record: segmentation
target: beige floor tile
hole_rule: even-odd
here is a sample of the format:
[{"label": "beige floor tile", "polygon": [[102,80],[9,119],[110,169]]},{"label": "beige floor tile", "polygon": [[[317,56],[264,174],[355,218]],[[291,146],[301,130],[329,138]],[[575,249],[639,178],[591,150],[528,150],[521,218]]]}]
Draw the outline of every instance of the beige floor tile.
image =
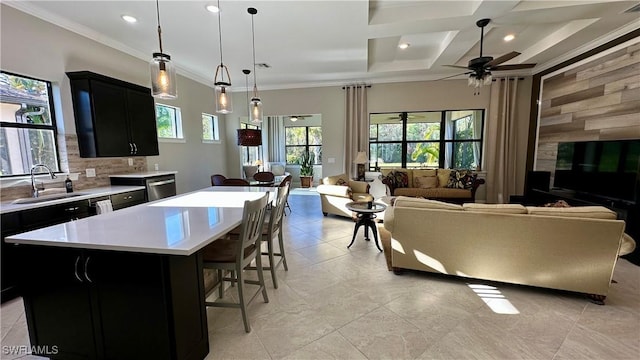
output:
[{"label": "beige floor tile", "polygon": [[338,330],[341,334],[369,359],[414,359],[421,354],[427,349],[429,344],[422,331],[399,316],[385,308],[379,308],[353,321]]},{"label": "beige floor tile", "polygon": [[364,355],[343,337],[340,333],[336,331],[294,352],[283,358],[285,360],[298,360],[302,359],[309,360],[354,360],[367,359]]},{"label": "beige floor tile", "polygon": [[351,287],[344,284],[337,284],[311,293],[304,297],[306,302],[313,307],[316,312],[320,313],[327,322],[334,327],[338,328],[382,306],[375,302],[367,295],[358,291],[354,291]]},{"label": "beige floor tile", "polygon": [[215,331],[209,333],[209,343],[210,351],[205,360],[209,360],[226,359],[267,360],[271,358],[255,332],[247,333],[242,330],[243,333],[223,331]]}]

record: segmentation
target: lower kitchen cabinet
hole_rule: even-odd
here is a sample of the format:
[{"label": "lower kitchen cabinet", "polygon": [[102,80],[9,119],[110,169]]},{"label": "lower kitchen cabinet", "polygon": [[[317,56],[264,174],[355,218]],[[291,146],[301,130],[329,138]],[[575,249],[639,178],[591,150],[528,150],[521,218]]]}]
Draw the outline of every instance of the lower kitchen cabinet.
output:
[{"label": "lower kitchen cabinet", "polygon": [[23,282],[28,285],[23,294],[31,345],[49,349],[57,345],[58,355],[46,355],[56,359],[202,359],[208,354],[208,338],[201,259],[199,253],[189,256],[182,256],[31,246],[19,246],[29,262],[23,267]]},{"label": "lower kitchen cabinet", "polygon": [[137,190],[128,192],[111,195],[111,199],[113,210],[117,210],[128,207],[140,204],[145,202],[145,190]]}]

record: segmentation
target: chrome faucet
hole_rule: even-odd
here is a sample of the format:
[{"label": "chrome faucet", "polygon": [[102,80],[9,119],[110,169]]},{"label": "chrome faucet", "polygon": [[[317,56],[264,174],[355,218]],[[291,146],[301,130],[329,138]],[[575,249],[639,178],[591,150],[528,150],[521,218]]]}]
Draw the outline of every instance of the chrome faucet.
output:
[{"label": "chrome faucet", "polygon": [[[32,190],[33,190],[32,194],[34,198],[38,198],[40,189],[37,186],[35,181],[34,170],[39,167],[44,167],[48,172],[51,177],[51,179],[55,179],[56,175],[51,171],[49,167],[43,164],[36,164],[31,167],[30,171],[31,179]],[[44,187],[41,189],[44,190]]]}]

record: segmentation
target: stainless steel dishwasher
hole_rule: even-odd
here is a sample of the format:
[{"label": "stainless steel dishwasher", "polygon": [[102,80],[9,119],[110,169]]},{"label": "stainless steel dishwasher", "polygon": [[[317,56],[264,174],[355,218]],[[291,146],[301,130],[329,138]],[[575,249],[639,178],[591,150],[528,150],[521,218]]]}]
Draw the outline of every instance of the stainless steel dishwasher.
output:
[{"label": "stainless steel dishwasher", "polygon": [[176,195],[176,189],[175,174],[152,175],[145,173],[134,174],[110,175],[111,185],[132,185],[145,186],[145,201],[152,201]]},{"label": "stainless steel dishwasher", "polygon": [[169,176],[165,176],[146,179],[146,186],[148,201],[152,201],[176,195],[176,191],[175,176],[170,174]]}]

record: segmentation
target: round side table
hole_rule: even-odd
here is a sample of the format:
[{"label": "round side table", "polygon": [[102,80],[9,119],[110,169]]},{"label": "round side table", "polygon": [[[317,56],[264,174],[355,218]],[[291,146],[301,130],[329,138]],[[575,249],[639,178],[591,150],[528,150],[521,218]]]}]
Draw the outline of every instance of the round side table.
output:
[{"label": "round side table", "polygon": [[365,241],[370,241],[369,236],[369,227],[372,231],[376,246],[379,251],[383,252],[378,242],[377,229],[374,220],[376,217],[376,213],[382,212],[386,209],[386,205],[372,202],[351,202],[346,204],[347,209],[356,213],[357,214],[357,218],[351,243],[346,247],[349,248],[353,245],[358,230],[360,226],[364,226],[365,236]]}]

